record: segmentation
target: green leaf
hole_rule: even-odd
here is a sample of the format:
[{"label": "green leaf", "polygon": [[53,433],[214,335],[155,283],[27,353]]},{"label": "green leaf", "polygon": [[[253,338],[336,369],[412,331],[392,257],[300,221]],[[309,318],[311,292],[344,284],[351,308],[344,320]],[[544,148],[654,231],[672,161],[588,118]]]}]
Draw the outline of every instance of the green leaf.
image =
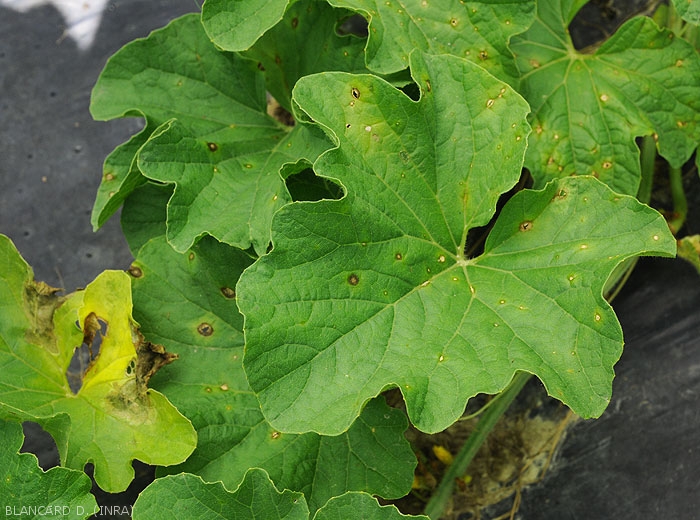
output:
[{"label": "green leaf", "polygon": [[[508,44],[512,36],[526,30],[534,20],[535,6],[534,0],[487,0],[467,2],[456,0],[438,2],[425,0],[392,1],[378,0],[329,0],[329,4],[358,13],[369,20],[369,39],[366,45],[366,66],[375,73],[391,74],[407,68],[409,55],[413,48],[436,54],[451,54],[472,60],[512,85],[517,85],[518,71]],[[269,49],[269,42],[286,32],[290,45],[286,52],[293,61],[304,61],[308,53],[289,54],[299,42],[307,48],[323,48],[320,58],[333,65],[325,69],[310,63],[316,70],[306,69],[307,74],[324,70],[343,70],[351,73],[357,65],[340,65],[353,57],[359,41],[349,41],[348,56],[338,57],[336,53],[343,41],[332,37],[329,19],[302,15],[303,6],[312,6],[314,2],[295,3],[288,0],[269,2],[264,14],[251,23],[249,18],[261,8],[259,0],[207,0],[203,8],[202,22],[213,41],[222,48],[232,51],[245,51],[256,43],[257,53],[263,48]],[[312,31],[302,31],[295,25],[291,33],[288,26],[296,19],[301,24],[304,19],[312,21]],[[286,8],[285,22],[274,29],[276,36],[265,34],[281,20]],[[316,41],[326,42],[324,46],[309,45]],[[310,33],[310,41],[304,42],[302,37]],[[318,4],[318,13],[324,13],[323,8]],[[288,90],[293,86],[293,82],[288,82]],[[310,55],[315,59],[317,52]]]},{"label": "green leaf", "polygon": [[282,18],[289,4],[293,4],[295,0],[206,0],[202,8],[202,14],[201,18],[208,35],[214,43],[223,49],[231,51],[243,51],[249,48],[268,30],[277,24]]},{"label": "green leaf", "polygon": [[[172,357],[159,346],[144,341],[131,317],[131,289],[128,276],[124,272],[105,271],[83,290],[64,297],[56,296],[57,291],[40,282],[34,282],[32,270],[23,260],[8,238],[0,235],[0,301],[3,305],[0,335],[0,417],[37,421],[56,439],[62,465],[81,470],[89,461],[95,465],[95,481],[106,491],[115,492],[125,490],[135,474],[130,462],[136,458],[148,464],[168,465],[180,463],[188,457],[196,445],[196,434],[190,423],[159,393],[147,388],[148,379],[163,365],[172,361]],[[89,365],[77,394],[73,394],[65,377],[74,349],[84,343],[91,345],[96,336],[100,338],[99,354]],[[106,332],[99,331],[104,323]]]},{"label": "green leaf", "polygon": [[246,475],[239,488],[232,492],[227,491],[221,483],[206,483],[199,477],[189,474],[181,474],[158,479],[151,484],[140,494],[133,507],[133,520],[151,520],[180,518],[185,519],[270,520],[307,520],[309,512],[302,494],[289,491],[279,492],[264,471],[259,469],[251,469]]},{"label": "green leaf", "polygon": [[407,68],[409,55],[414,48],[434,54],[450,54],[468,59],[480,65],[496,76],[512,85],[517,85],[518,72],[511,52],[508,47],[511,37],[526,30],[534,20],[535,4],[534,0],[494,0],[472,1],[449,0],[445,1],[425,0],[390,1],[382,0],[328,0],[332,5],[343,7],[359,12],[369,20],[369,39],[366,51],[368,68],[379,73],[391,73]]},{"label": "green leaf", "polygon": [[[222,241],[246,249],[252,245],[260,255],[269,245],[269,225],[272,214],[290,198],[279,172],[285,164],[303,161],[310,163],[328,146],[326,139],[316,130],[302,124],[290,129],[268,116],[264,79],[256,64],[235,54],[220,52],[207,37],[197,15],[185,15],[147,38],[131,42],[110,58],[93,91],[91,106],[93,117],[102,120],[137,115],[147,118],[149,132],[143,131],[111,156],[111,161],[123,165],[105,174],[99,204],[93,222],[101,223],[118,204],[103,205],[104,194],[118,202],[124,200],[143,180],[140,176],[176,186],[167,211],[168,240],[175,249],[185,252],[202,234],[210,234]],[[128,156],[136,153],[136,167]]]},{"label": "green leaf", "polygon": [[98,189],[91,217],[91,221],[94,231],[100,228],[118,209],[122,205],[129,194],[143,184],[146,180],[138,169],[135,163],[136,154],[157,127],[147,120],[145,128],[134,136],[128,141],[119,146],[109,154],[104,163],[102,181]]},{"label": "green leaf", "polygon": [[[413,74],[423,93],[417,104],[375,77],[327,74],[302,78],[295,89],[295,101],[337,140],[339,147],[326,153],[313,165],[319,175],[340,179],[348,193],[342,200],[292,204],[280,210],[273,222],[273,250],[244,272],[238,284],[238,304],[245,318],[246,347],[244,368],[268,421],[281,431],[335,434],[346,430],[368,400],[392,385],[402,390],[410,419],[422,431],[437,432],[458,419],[471,395],[502,391],[518,369],[538,375],[551,394],[585,417],[600,416],[610,399],[613,365],[622,351],[622,336],[616,316],[600,294],[607,277],[618,263],[637,254],[673,255],[676,245],[661,215],[630,197],[618,196],[593,178],[572,178],[548,185],[544,191],[519,193],[505,206],[486,244],[485,254],[471,260],[463,255],[468,230],[489,222],[498,196],[518,180],[528,127],[524,120],[529,108],[515,92],[469,62],[448,56],[413,55]],[[323,99],[314,95],[322,85],[327,94]]]},{"label": "green leaf", "polygon": [[161,391],[192,421],[198,432],[198,447],[185,464],[164,469],[166,473],[188,472],[198,474],[208,481],[222,481],[229,488],[236,487],[249,467],[264,467],[279,488],[305,492],[310,509],[314,511],[332,497],[350,490],[362,490],[389,498],[398,498],[410,491],[416,459],[404,435],[407,425],[405,415],[398,410],[389,408],[382,398],[370,402],[349,431],[338,437],[324,437],[311,433],[303,435],[280,434],[265,421],[256,398],[248,385],[242,368],[243,348],[242,317],[237,309],[233,290],[240,274],[252,261],[243,252],[209,238],[203,239],[185,255],[178,254],[160,237],[152,240],[143,247],[133,265],[140,276],[133,280],[135,314],[147,339],[161,343],[181,356],[179,362],[166,367],[153,379],[153,387]]},{"label": "green leaf", "polygon": [[700,1],[696,0],[673,0],[673,5],[677,11],[681,16],[683,20],[696,25],[700,24]]},{"label": "green leaf", "polygon": [[327,520],[361,519],[366,520],[397,520],[408,518],[427,520],[426,516],[404,516],[393,506],[380,506],[373,497],[365,493],[350,492],[330,500],[311,517],[303,495],[286,490],[280,493],[264,471],[255,467],[247,472],[239,488],[230,493],[221,483],[206,483],[199,477],[186,473],[157,479],[142,492],[134,505],[133,520],[152,520],[178,518],[196,518],[238,520]]},{"label": "green leaf", "polygon": [[420,516],[403,515],[393,506],[380,506],[375,499],[364,493],[347,493],[343,495],[332,499],[314,516],[314,520],[342,520],[362,518],[364,520],[399,520],[405,518],[415,518],[428,520],[428,516],[418,515]]},{"label": "green leaf", "polygon": [[45,472],[38,466],[37,458],[32,454],[19,452],[24,438],[21,425],[14,422],[0,420],[0,497],[0,502],[6,517],[37,518],[87,518],[95,511],[96,501],[90,491],[92,482],[84,472],[65,468],[55,467]]},{"label": "green leaf", "polygon": [[[268,31],[243,55],[258,62],[264,70],[267,85],[272,96],[287,110],[291,112],[291,92],[294,85],[299,78],[312,73],[328,71],[367,72],[364,62],[364,48],[366,40],[352,35],[340,36],[337,32],[337,27],[352,13],[343,9],[333,9],[328,4],[314,0],[305,0],[294,3],[286,12],[283,20]],[[235,2],[236,7],[242,2]]]},{"label": "green leaf", "polygon": [[607,41],[591,54],[576,51],[566,29],[581,3],[574,5],[571,0],[542,0],[538,5],[538,18],[529,31],[513,40],[512,47],[522,74],[520,91],[532,106],[530,121],[533,128],[525,164],[532,173],[537,188],[550,180],[575,174],[595,176],[620,193],[635,195],[640,181],[639,152],[634,139],[641,135],[658,134],[658,152],[677,168],[687,161],[700,141],[700,100],[694,87],[700,83],[700,60],[690,45],[667,30],[658,28],[650,18],[640,17],[628,21]]},{"label": "green leaf", "polygon": [[140,249],[152,238],[166,235],[167,205],[172,195],[173,190],[172,186],[162,185],[149,182],[139,187],[125,200],[121,215],[121,222],[122,230],[133,256],[137,256]]},{"label": "green leaf", "polygon": [[700,235],[693,235],[684,237],[678,241],[678,256],[689,262],[698,272],[700,275]]}]

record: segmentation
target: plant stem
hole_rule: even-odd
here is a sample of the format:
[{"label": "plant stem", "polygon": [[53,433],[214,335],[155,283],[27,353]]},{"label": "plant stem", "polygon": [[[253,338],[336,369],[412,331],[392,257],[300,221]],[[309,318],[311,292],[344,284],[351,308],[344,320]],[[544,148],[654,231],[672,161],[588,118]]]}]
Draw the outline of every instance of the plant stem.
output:
[{"label": "plant stem", "polygon": [[423,513],[433,520],[437,520],[442,516],[454,490],[455,480],[465,474],[468,466],[491,431],[531,376],[531,374],[523,372],[518,372],[507,387],[498,397],[495,403],[483,412],[474,430],[469,436],[452,463],[448,468],[437,489],[430,499]]},{"label": "plant stem", "polygon": [[666,27],[673,31],[676,35],[680,35],[682,31],[683,27],[683,20],[678,14],[673,4],[673,2],[669,2],[668,6],[667,13]]},{"label": "plant stem", "polygon": [[640,152],[641,180],[637,195],[637,199],[641,202],[648,204],[651,198],[655,168],[656,150],[656,142],[653,136],[644,136],[642,140]]},{"label": "plant stem", "polygon": [[678,232],[685,222],[688,210],[688,206],[682,181],[682,173],[681,168],[677,168],[669,167],[669,179],[671,194],[674,206],[672,218],[668,222],[669,227],[674,235]]}]

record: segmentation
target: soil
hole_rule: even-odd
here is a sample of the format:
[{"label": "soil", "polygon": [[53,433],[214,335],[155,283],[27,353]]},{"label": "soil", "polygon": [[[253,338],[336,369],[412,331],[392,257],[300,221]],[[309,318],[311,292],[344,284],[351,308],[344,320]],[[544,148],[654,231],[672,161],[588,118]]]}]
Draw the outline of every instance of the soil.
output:
[{"label": "soil", "polygon": [[[463,476],[457,482],[452,501],[443,518],[447,520],[481,520],[487,518],[508,518],[519,509],[523,488],[540,482],[549,467],[556,459],[558,449],[568,429],[578,419],[566,407],[548,397],[540,382],[533,378],[528,383],[517,400],[495,427]],[[421,514],[432,493],[442,478],[447,466],[466,441],[478,420],[479,407],[486,406],[492,397],[480,395],[470,402],[465,417],[441,433],[428,435],[412,428],[406,433],[419,461],[411,495],[393,502],[404,514]],[[497,517],[484,516],[494,506],[508,509],[506,513]]]}]

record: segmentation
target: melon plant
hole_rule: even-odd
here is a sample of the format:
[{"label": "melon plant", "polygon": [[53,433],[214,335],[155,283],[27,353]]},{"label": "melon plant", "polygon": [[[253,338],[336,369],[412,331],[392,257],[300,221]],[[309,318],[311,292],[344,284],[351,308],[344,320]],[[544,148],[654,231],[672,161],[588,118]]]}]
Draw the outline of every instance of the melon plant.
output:
[{"label": "melon plant", "polygon": [[[133,518],[190,517],[315,519],[404,517],[394,506],[379,505],[410,493],[417,460],[404,434],[409,424],[430,435],[459,421],[469,400],[479,394],[496,394],[498,403],[482,413],[480,433],[469,440],[424,510],[429,518],[442,516],[454,483],[487,433],[530,376],[538,377],[550,395],[584,418],[600,417],[610,402],[614,367],[623,350],[623,333],[607,297],[640,255],[674,256],[684,218],[682,189],[674,189],[675,211],[664,216],[648,205],[657,150],[675,186],[700,141],[700,63],[694,43],[695,3],[628,20],[609,40],[586,50],[575,49],[567,28],[585,1],[333,0],[206,0],[202,9],[125,46],[109,59],[93,91],[90,110],[97,120],[141,117],[143,129],[108,155],[91,219],[97,229],[121,207],[122,227],[135,260],[126,272],[106,271],[86,288],[66,295],[38,281],[8,238],[1,238],[0,407],[4,437],[16,445],[18,421],[37,421],[56,439],[61,459],[62,498],[79,518],[91,501],[82,471],[92,462],[95,482],[106,492],[121,492],[132,482],[134,459],[157,466],[157,479],[137,498]],[[33,470],[29,485],[16,468],[25,458],[12,447],[4,475],[6,504],[15,506],[43,500],[49,476]],[[89,347],[89,362],[75,389],[65,374],[79,346]],[[690,236],[681,242],[688,258],[698,258]]]}]

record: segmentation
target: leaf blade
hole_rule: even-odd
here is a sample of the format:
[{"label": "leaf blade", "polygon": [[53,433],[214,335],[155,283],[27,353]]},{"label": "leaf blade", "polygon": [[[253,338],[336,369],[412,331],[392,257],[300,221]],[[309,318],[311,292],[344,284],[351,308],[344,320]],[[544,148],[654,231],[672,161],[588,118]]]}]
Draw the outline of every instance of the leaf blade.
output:
[{"label": "leaf blade", "polygon": [[[9,269],[2,273],[0,301],[9,302],[9,320],[1,322],[0,364],[4,369],[0,378],[0,411],[3,417],[37,421],[55,438],[63,465],[80,470],[89,462],[95,463],[95,480],[104,490],[117,491],[125,490],[134,475],[131,460],[138,458],[146,463],[173,464],[184,461],[194,448],[196,435],[190,423],[160,394],[146,387],[150,371],[156,372],[159,352],[157,347],[143,342],[131,317],[131,295],[128,277],[124,272],[106,271],[83,290],[65,298],[57,297],[54,290],[34,281],[32,272],[7,237],[0,235],[0,258]],[[100,353],[85,373],[83,387],[74,395],[70,388],[65,374],[75,348],[99,333],[103,336]],[[99,319],[108,327],[103,334],[99,332]],[[140,370],[147,372],[139,380]]]},{"label": "leaf blade", "polygon": [[[159,474],[185,472],[195,473],[208,481],[221,481],[229,488],[237,487],[248,467],[264,468],[278,487],[304,492],[311,511],[315,511],[330,498],[350,490],[364,491],[390,498],[402,497],[411,487],[415,457],[403,435],[407,425],[405,417],[399,410],[390,409],[381,399],[371,402],[348,432],[338,437],[322,437],[315,434],[293,435],[278,432],[266,422],[242,370],[243,345],[242,318],[236,309],[233,288],[240,273],[252,260],[241,252],[209,239],[203,239],[187,254],[181,255],[172,250],[161,235],[144,245],[134,264],[142,275],[134,281],[135,314],[148,338],[163,344],[180,355],[179,363],[167,366],[154,379],[153,386],[169,397],[184,414],[190,417],[198,431],[198,447],[186,463],[162,470]],[[208,335],[202,336],[199,331],[203,322],[208,324]]]},{"label": "leaf blade", "polygon": [[24,438],[21,425],[10,421],[0,421],[0,469],[0,475],[3,485],[0,489],[0,495],[6,515],[39,517],[86,518],[92,515],[96,506],[95,498],[90,492],[91,483],[89,477],[83,472],[57,467],[45,472],[39,467],[36,457],[32,454],[19,452]]},{"label": "leaf blade", "polygon": [[536,187],[543,187],[549,180],[574,174],[595,176],[620,193],[635,195],[640,181],[639,151],[635,143],[635,137],[654,133],[658,138],[658,152],[673,165],[680,167],[692,154],[699,140],[700,104],[688,88],[700,80],[700,60],[691,46],[665,29],[659,29],[649,17],[637,17],[627,22],[592,54],[575,51],[566,28],[580,5],[570,1],[552,1],[538,3],[538,19],[527,32],[514,38],[512,46],[521,74],[521,91],[532,107],[531,122],[533,129],[525,164],[532,172]]},{"label": "leaf blade", "polygon": [[[433,68],[428,76],[417,59],[414,76],[424,92],[420,103],[411,106],[397,92],[394,100],[380,81],[359,76],[323,75],[324,84],[337,99],[318,108],[303,93],[307,78],[298,84],[297,102],[326,128],[340,146],[324,154],[314,165],[318,175],[338,178],[348,190],[344,200],[292,204],[280,210],[273,223],[273,250],[245,271],[238,284],[239,306],[245,317],[246,349],[243,366],[268,420],[282,431],[336,434],[346,429],[368,400],[391,385],[402,389],[410,419],[420,429],[430,432],[442,430],[459,417],[469,396],[502,391],[518,369],[539,375],[553,394],[584,416],[600,415],[609,397],[612,365],[621,352],[622,336],[600,293],[610,271],[625,257],[653,252],[670,256],[676,248],[662,217],[628,197],[619,197],[593,178],[565,179],[541,191],[518,194],[506,205],[481,258],[466,259],[463,250],[468,228],[485,223],[493,214],[496,198],[518,179],[527,127],[516,120],[525,118],[528,107],[491,76],[493,93],[506,89],[504,97],[464,96],[466,107],[460,115],[453,112],[454,103],[439,103],[439,97],[462,99],[450,89],[449,78],[455,78],[476,77],[463,83],[489,85],[481,70],[453,57],[423,57]],[[557,270],[546,271],[551,254],[571,257],[574,237],[583,246],[592,229],[613,241],[620,250],[599,254],[592,263],[588,298],[578,304],[572,326],[561,336],[541,325],[548,313],[515,319],[499,315],[499,301],[522,295],[524,288],[510,281],[520,262],[538,262],[524,268],[537,292]],[[564,371],[581,368],[554,362],[546,342],[577,346],[598,312],[607,328],[595,341],[606,346],[605,368],[598,370],[597,347],[581,355],[584,375],[577,378],[548,369],[549,363]],[[414,136],[402,127],[404,139],[423,143],[408,151],[418,167],[407,170],[400,156],[404,142],[392,137],[393,118],[379,119],[371,102],[376,97],[389,115],[393,103],[407,120],[421,121]],[[502,239],[503,230],[531,241],[544,229],[554,253],[545,247],[528,256],[526,243]],[[493,133],[478,131],[473,145],[458,132],[479,125],[480,113],[495,108],[487,120]],[[542,208],[547,227],[517,213],[518,206]],[[506,244],[521,244],[503,267],[493,263]],[[577,292],[564,292],[558,315],[568,317]],[[585,198],[605,209],[587,214],[576,207]],[[471,151],[455,161],[454,145]],[[557,206],[559,193],[578,192]],[[626,241],[617,239],[624,229],[633,230]],[[586,384],[585,375],[595,375],[595,384]],[[466,69],[462,75],[453,72],[457,64]],[[427,115],[412,112],[424,104]],[[381,155],[399,160],[379,162]],[[380,141],[371,139],[375,127]]]},{"label": "leaf blade", "polygon": [[[100,226],[133,191],[148,179],[175,186],[168,210],[167,221],[171,245],[183,252],[204,234],[209,234],[232,245],[246,249],[252,245],[258,253],[265,252],[269,242],[269,222],[273,213],[290,198],[280,173],[285,165],[312,161],[329,146],[322,135],[316,135],[313,129],[301,124],[292,129],[281,124],[266,113],[267,101],[263,74],[253,62],[237,54],[220,52],[208,38],[197,15],[191,14],[175,20],[165,27],[127,45],[109,59],[93,90],[90,110],[94,118],[103,120],[137,115],[146,119],[146,128],[112,153],[105,164],[105,172],[93,215],[93,225]],[[231,199],[238,199],[240,206],[230,205]],[[234,211],[242,205],[246,211]]]}]

